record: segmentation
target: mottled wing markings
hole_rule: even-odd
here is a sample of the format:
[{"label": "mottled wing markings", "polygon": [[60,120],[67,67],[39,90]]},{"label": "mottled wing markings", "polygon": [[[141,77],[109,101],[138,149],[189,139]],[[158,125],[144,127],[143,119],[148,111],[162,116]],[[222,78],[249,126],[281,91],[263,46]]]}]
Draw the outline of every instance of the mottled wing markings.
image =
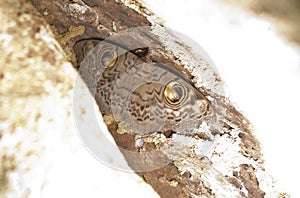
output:
[{"label": "mottled wing markings", "polygon": [[[193,130],[199,127],[203,121],[215,119],[213,110],[210,102],[181,75],[179,71],[170,66],[143,61],[139,56],[117,45],[94,39],[88,39],[77,42],[74,47],[78,62],[82,68],[81,73],[89,88],[93,90],[100,110],[104,114],[112,114],[120,127],[124,129],[129,133],[133,133],[142,136],[155,132],[162,132],[172,130],[179,134],[190,135],[194,135]],[[178,103],[171,104],[166,98],[165,88],[172,81],[181,86],[183,94],[176,95],[184,98]],[[115,53],[117,57],[113,57]]]}]

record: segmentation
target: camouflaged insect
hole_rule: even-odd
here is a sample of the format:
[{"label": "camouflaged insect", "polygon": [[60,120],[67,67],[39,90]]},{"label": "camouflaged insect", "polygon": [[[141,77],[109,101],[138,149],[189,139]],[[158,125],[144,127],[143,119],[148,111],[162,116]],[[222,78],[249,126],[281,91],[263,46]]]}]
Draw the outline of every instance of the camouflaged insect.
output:
[{"label": "camouflaged insect", "polygon": [[83,78],[88,85],[92,93],[94,94],[102,114],[112,114],[120,127],[129,133],[141,136],[146,136],[155,132],[163,132],[171,131],[178,134],[189,135],[195,135],[193,131],[201,125],[204,121],[215,119],[214,111],[210,102],[200,91],[193,87],[181,72],[170,66],[153,62],[141,57],[134,53],[114,44],[95,39],[88,39],[77,42],[74,47],[78,62],[80,65],[80,71]]}]

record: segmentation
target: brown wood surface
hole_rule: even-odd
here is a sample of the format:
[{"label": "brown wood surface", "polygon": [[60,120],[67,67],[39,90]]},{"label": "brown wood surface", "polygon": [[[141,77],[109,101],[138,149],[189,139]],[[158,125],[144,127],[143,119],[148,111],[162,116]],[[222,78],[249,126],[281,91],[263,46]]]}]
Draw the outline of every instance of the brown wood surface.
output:
[{"label": "brown wood surface", "polygon": [[[146,17],[122,4],[114,1],[100,0],[85,0],[81,1],[59,0],[30,0],[31,2],[41,14],[50,26],[57,39],[60,43],[71,62],[73,62],[74,67],[78,67],[76,58],[73,47],[76,42],[82,39],[89,38],[106,39],[111,33],[124,30],[132,27],[151,26],[151,24]],[[146,182],[150,184],[157,193],[162,197],[190,197],[195,196],[214,197],[213,191],[209,188],[205,182],[198,178],[192,177],[188,171],[182,173],[172,161],[167,165],[155,170],[138,173]],[[240,146],[243,155],[255,161],[261,161],[260,147],[258,142],[251,132],[250,124],[245,117],[234,108],[225,98],[215,95],[207,90],[203,90],[204,94],[215,98],[218,102],[219,108],[225,109],[226,115],[226,120],[232,124],[224,127],[228,130],[223,133],[230,136],[231,131],[235,128],[242,131],[239,135],[241,142]],[[255,169],[251,165],[243,164],[238,171],[230,175],[223,176],[224,181],[228,182],[235,188],[240,190],[243,185],[248,192],[248,197],[263,197],[264,193],[260,188],[255,173]],[[116,131],[118,127],[116,121],[107,122],[108,128],[118,145],[123,148],[134,151],[138,150],[135,146],[135,136],[127,133],[121,134]],[[172,65],[190,77],[188,72],[172,58],[169,51],[165,50],[160,55],[154,54],[149,54],[153,61],[157,60]],[[145,159],[150,156],[144,156],[142,152],[139,157],[132,159],[132,156],[128,156],[124,153],[126,159],[128,163],[133,169],[137,169],[142,166],[156,162]],[[75,5],[83,5],[90,8],[84,14],[75,12],[71,8]],[[144,147],[145,151],[156,150],[154,143],[145,143]],[[161,152],[157,157],[161,160],[171,160]],[[202,162],[199,162],[199,174],[209,168],[200,166]],[[243,192],[239,192],[241,197],[247,196]],[[155,40],[155,35],[152,35],[151,39]],[[127,45],[125,40],[123,44]]]}]

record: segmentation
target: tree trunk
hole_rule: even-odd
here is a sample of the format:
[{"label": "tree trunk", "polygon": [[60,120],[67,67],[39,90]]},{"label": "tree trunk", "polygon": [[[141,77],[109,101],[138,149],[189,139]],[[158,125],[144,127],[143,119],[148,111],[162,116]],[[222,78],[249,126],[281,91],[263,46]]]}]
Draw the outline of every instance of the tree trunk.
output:
[{"label": "tree trunk", "polygon": [[[253,135],[250,122],[240,113],[223,92],[223,83],[209,60],[204,57],[197,57],[186,44],[170,32],[168,36],[159,34],[155,30],[162,30],[164,25],[152,13],[137,2],[132,2],[131,8],[118,1],[94,0],[78,0],[74,1],[64,0],[30,0],[50,26],[57,39],[75,68],[80,69],[81,61],[89,54],[83,49],[91,42],[103,40],[122,31],[137,27],[150,26],[143,36],[134,38],[126,37],[118,37],[118,46],[128,46],[134,39],[136,46],[147,46],[153,43],[157,43],[164,48],[158,49],[154,47],[136,48],[130,51],[137,56],[141,56],[148,61],[170,65],[174,70],[179,71],[183,78],[205,98],[211,105],[214,112],[214,116],[218,117],[218,130],[208,122],[208,133],[203,132],[205,125],[194,129],[199,132],[189,134],[178,134],[174,131],[154,132],[145,136],[132,132],[127,131],[112,114],[101,109],[101,100],[97,94],[95,96],[108,129],[124,156],[129,166],[151,186],[162,197],[288,197],[285,193],[279,191],[275,188],[271,177],[265,171],[259,142]],[[92,92],[96,89],[83,77]],[[204,146],[208,144],[209,151],[203,152]],[[82,41],[86,41],[81,45]]]}]

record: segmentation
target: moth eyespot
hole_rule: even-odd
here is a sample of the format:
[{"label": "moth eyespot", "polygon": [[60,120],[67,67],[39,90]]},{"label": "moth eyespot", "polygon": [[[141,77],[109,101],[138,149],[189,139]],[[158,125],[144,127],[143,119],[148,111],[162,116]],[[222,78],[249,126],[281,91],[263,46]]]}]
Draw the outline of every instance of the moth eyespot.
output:
[{"label": "moth eyespot", "polygon": [[117,53],[115,49],[105,49],[102,53],[100,58],[100,62],[102,66],[107,68],[109,67],[113,67],[115,64],[117,60]]},{"label": "moth eyespot", "polygon": [[172,105],[176,105],[183,101],[183,100],[185,96],[185,91],[183,87],[180,83],[172,81],[167,84],[164,90],[164,95],[166,99],[167,102]]}]

